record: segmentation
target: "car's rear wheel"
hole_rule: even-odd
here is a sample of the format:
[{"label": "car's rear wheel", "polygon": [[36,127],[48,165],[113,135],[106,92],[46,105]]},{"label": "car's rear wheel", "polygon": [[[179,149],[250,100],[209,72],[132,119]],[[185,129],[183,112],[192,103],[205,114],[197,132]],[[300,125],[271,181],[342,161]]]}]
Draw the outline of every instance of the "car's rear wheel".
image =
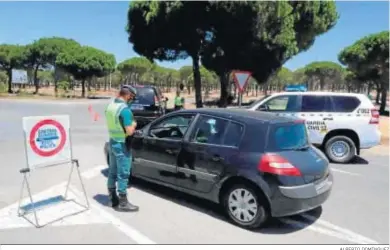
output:
[{"label": "car's rear wheel", "polygon": [[337,163],[347,163],[349,162],[355,157],[356,153],[356,148],[355,144],[352,139],[346,136],[334,136],[327,141],[325,145],[325,152],[330,161]]},{"label": "car's rear wheel", "polygon": [[258,228],[265,224],[269,216],[269,214],[266,208],[264,199],[262,199],[254,189],[250,185],[240,184],[236,184],[226,191],[223,197],[223,204],[225,211],[231,220],[236,224],[240,226],[245,228],[250,229]]}]

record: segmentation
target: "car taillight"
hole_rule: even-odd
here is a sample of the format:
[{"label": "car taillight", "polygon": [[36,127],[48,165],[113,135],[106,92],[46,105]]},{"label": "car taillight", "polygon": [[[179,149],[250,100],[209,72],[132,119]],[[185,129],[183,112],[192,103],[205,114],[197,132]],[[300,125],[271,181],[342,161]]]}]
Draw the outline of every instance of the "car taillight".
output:
[{"label": "car taillight", "polygon": [[379,111],[376,109],[371,109],[371,118],[369,124],[379,124],[380,116]]},{"label": "car taillight", "polygon": [[158,104],[159,102],[158,98],[156,97],[158,96],[154,96],[154,100],[155,104]]},{"label": "car taillight", "polygon": [[278,175],[291,176],[301,176],[301,172],[287,160],[279,155],[277,154],[265,154],[261,159],[258,166],[258,170],[265,173],[269,173]]}]

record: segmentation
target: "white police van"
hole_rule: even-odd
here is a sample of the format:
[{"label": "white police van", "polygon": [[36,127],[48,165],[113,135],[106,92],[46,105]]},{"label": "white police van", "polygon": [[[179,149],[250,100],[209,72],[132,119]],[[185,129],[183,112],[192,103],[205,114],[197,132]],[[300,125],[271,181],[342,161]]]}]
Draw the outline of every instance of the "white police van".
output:
[{"label": "white police van", "polygon": [[367,149],[380,144],[381,134],[379,128],[379,112],[365,94],[345,93],[321,92],[283,92],[267,96],[251,104],[247,109],[255,111],[263,111],[272,112],[279,116],[288,116],[297,117],[305,120],[310,140],[312,144],[321,148],[325,153],[330,161],[338,163],[346,163],[351,161],[355,156],[360,154],[360,149]]}]

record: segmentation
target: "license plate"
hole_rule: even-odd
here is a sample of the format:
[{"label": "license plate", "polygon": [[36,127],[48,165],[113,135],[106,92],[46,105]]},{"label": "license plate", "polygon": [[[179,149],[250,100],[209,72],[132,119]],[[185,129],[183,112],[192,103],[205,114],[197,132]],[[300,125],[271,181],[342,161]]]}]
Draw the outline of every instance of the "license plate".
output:
[{"label": "license plate", "polygon": [[134,110],[144,110],[144,107],[142,105],[134,104],[132,106],[131,104],[131,109]]}]

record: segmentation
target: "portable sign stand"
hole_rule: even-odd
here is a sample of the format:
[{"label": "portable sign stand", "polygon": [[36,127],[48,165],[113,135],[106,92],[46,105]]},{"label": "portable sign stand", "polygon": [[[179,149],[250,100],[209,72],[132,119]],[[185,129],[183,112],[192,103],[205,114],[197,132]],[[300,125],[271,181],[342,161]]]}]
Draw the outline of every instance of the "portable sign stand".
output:
[{"label": "portable sign stand", "polygon": [[[41,170],[45,168],[67,164],[71,164],[70,172],[65,191],[64,196],[61,196],[61,200],[65,202],[73,201],[79,205],[85,208],[84,212],[89,209],[89,203],[85,188],[79,168],[79,163],[77,159],[73,159],[70,131],[70,120],[68,115],[60,115],[56,116],[45,116],[23,117],[23,125],[25,144],[25,151],[27,167],[20,170],[20,173],[23,174],[23,180],[20,194],[18,210],[18,216],[23,217],[38,228],[45,226],[39,223],[37,213],[37,207],[33,200],[30,186],[27,175],[33,171]],[[72,199],[67,199],[68,190],[73,172],[75,166],[77,171],[83,192],[85,197],[86,205],[82,205]],[[24,193],[25,184],[26,185],[30,203],[31,209],[34,215],[35,224],[25,217],[25,215],[31,212],[21,206]]]},{"label": "portable sign stand", "polygon": [[245,90],[248,83],[249,79],[251,75],[251,72],[245,71],[233,71],[233,76],[235,84],[239,92],[239,96],[238,103],[241,108],[242,103],[243,93]]}]

